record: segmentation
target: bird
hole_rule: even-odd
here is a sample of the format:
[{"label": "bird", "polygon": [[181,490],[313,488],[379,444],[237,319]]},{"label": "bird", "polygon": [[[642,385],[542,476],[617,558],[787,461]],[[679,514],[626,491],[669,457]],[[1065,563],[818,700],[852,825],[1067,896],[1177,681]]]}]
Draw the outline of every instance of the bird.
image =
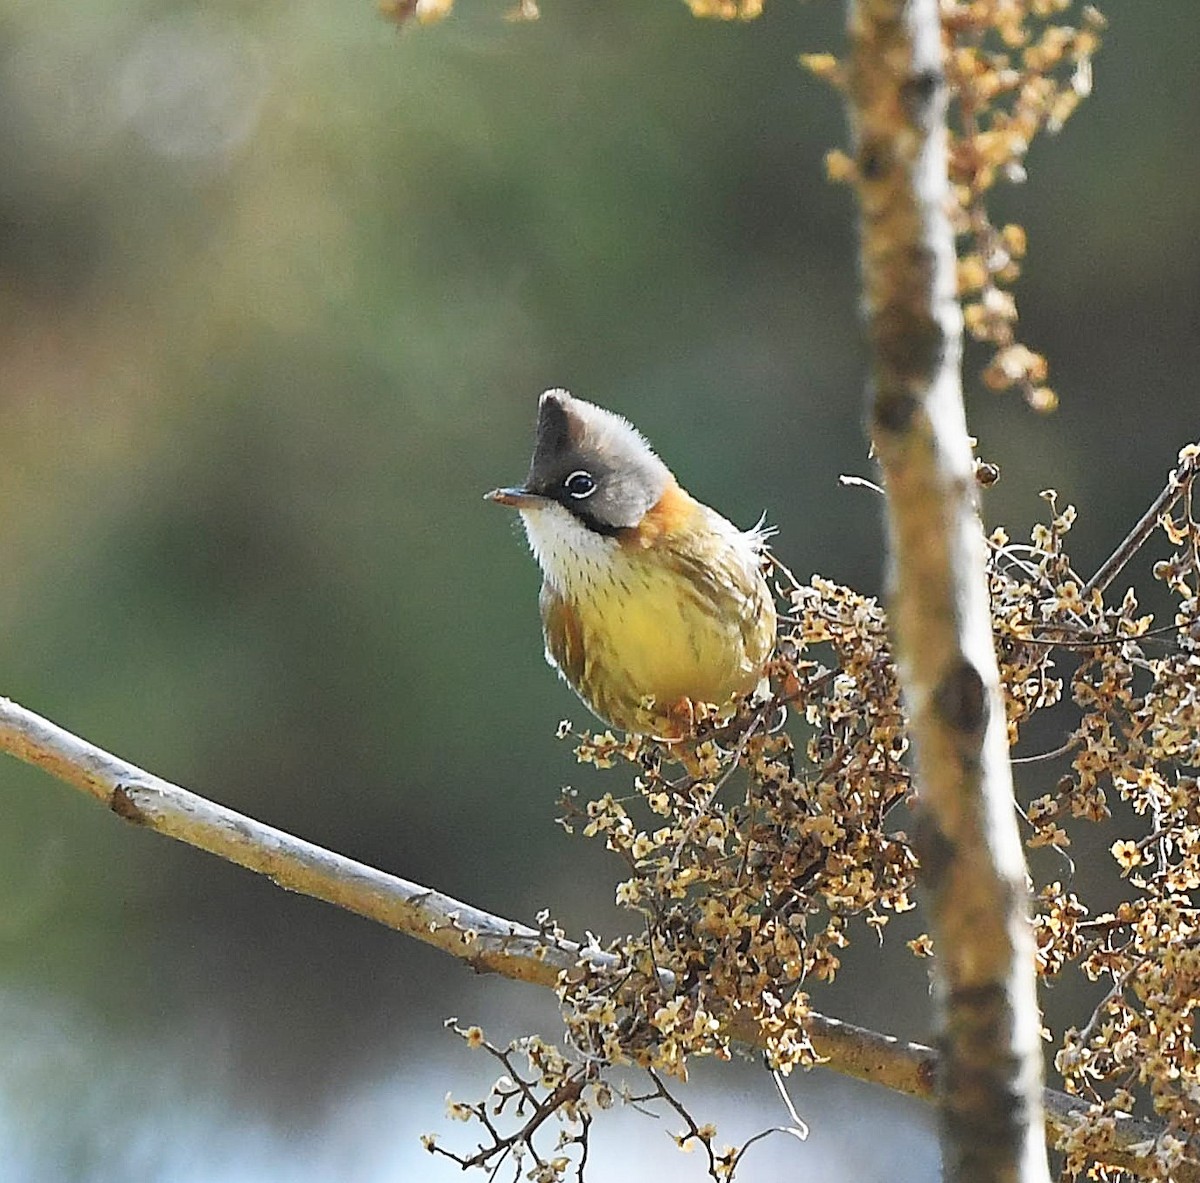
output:
[{"label": "bird", "polygon": [[770,530],[760,523],[745,531],[689,494],[636,428],[622,416],[555,387],[539,398],[534,452],[524,485],[493,489],[484,499],[517,510],[543,578],[539,601],[546,659],[601,721],[617,729],[670,742],[687,738],[694,730],[698,704],[715,704],[721,717],[732,713],[736,700],[762,688],[777,629],[774,598],[766,576]]}]

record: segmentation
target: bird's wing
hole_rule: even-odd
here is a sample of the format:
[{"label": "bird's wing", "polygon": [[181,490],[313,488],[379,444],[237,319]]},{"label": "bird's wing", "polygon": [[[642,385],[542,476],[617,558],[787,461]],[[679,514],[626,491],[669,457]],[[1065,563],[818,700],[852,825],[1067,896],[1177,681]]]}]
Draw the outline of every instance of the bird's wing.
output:
[{"label": "bird's wing", "polygon": [[742,545],[713,548],[701,555],[679,547],[674,550],[673,562],[688,576],[683,585],[705,612],[717,619],[735,621],[740,632],[746,664],[754,668],[766,661],[774,645],[776,621],[773,597],[761,567],[761,557],[766,543],[725,523],[731,535],[741,535]]},{"label": "bird's wing", "polygon": [[579,687],[583,677],[585,665],[583,634],[578,615],[574,608],[548,581],[542,585],[539,601],[545,644],[545,655],[548,662],[557,669],[572,687]]}]

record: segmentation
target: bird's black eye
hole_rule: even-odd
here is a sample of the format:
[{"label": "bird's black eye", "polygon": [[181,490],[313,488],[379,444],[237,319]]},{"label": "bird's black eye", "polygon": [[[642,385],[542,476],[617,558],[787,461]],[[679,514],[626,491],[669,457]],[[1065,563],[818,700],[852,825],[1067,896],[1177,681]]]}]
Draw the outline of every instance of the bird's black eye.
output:
[{"label": "bird's black eye", "polygon": [[581,500],[587,498],[595,492],[597,486],[595,480],[587,471],[577,470],[569,475],[563,483],[565,489],[573,498]]}]

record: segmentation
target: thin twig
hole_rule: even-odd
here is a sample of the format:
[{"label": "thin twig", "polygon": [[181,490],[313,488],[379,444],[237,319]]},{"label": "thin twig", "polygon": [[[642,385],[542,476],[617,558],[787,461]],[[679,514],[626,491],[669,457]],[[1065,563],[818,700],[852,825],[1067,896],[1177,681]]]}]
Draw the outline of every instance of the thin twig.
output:
[{"label": "thin twig", "polygon": [[867,489],[881,496],[885,495],[882,487],[870,479],[860,476],[848,474],[841,474],[838,479],[838,483],[844,487],[858,487]]},{"label": "thin twig", "polygon": [[765,707],[758,710],[745,730],[729,758],[729,765],[714,784],[697,811],[690,820],[688,827],[671,860],[669,867],[671,872],[677,871],[684,849],[690,844],[720,790],[728,781],[739,766],[749,741],[756,729],[763,721]]},{"label": "thin twig", "polygon": [[1053,759],[1065,755],[1075,748],[1079,742],[1079,737],[1074,735],[1056,749],[1032,755],[1016,757],[1011,757],[1011,763],[1015,765],[1039,762]]},{"label": "thin twig", "polygon": [[786,1132],[790,1132],[801,1140],[806,1140],[809,1134],[809,1126],[799,1115],[787,1091],[785,1082],[781,1073],[778,1069],[773,1069],[771,1074],[778,1093],[792,1122],[792,1127],[779,1127]]},{"label": "thin twig", "polygon": [[1121,996],[1131,980],[1139,973],[1150,960],[1148,956],[1140,958],[1115,978],[1112,986],[1103,999],[1096,1005],[1088,1022],[1078,1036],[1078,1046],[1086,1048],[1108,1007]]},{"label": "thin twig", "polygon": [[703,1145],[708,1161],[709,1176],[718,1181],[716,1158],[711,1143],[711,1136],[706,1136],[686,1108],[666,1087],[655,1069],[646,1069],[647,1073],[656,1086],[658,1096],[663,1100],[680,1116],[687,1126],[687,1136],[677,1136],[676,1141],[681,1147],[688,1141],[694,1139]]},{"label": "thin twig", "polygon": [[1196,472],[1196,459],[1181,457],[1180,463],[1169,475],[1165,486],[1128,535],[1083,587],[1081,594],[1085,600],[1094,592],[1103,593],[1158,526],[1164,513],[1168,512],[1191,484]]}]

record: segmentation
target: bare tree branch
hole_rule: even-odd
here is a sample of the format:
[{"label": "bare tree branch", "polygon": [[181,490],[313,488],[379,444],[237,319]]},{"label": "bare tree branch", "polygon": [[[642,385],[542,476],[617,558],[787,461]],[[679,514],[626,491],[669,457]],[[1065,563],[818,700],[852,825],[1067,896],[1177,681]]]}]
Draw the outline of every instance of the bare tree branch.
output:
[{"label": "bare tree branch", "polygon": [[542,985],[553,985],[559,972],[574,963],[580,953],[576,946],[555,947],[552,938],[534,929],[495,917],[443,894],[387,874],[293,836],[210,801],[128,763],[7,699],[0,698],[0,748],[90,794],[126,821],[151,829],[264,875],[283,888],[329,902],[435,946],[472,964],[476,969]]},{"label": "bare tree branch", "polygon": [[946,146],[946,95],[938,0],[852,0],[848,25],[852,49],[849,92],[860,207],[860,246],[865,318],[870,342],[872,438],[885,477],[890,535],[890,614],[916,751],[920,807],[919,853],[932,916],[938,1030],[942,1051],[938,1098],[946,1179],[975,1183],[1035,1183],[1049,1178],[1041,1124],[1041,1053],[1032,938],[1027,916],[1024,860],[1015,820],[1004,711],[990,625],[983,535],[975,505],[973,461],[963,408],[960,376],[962,319],[957,297]]}]

